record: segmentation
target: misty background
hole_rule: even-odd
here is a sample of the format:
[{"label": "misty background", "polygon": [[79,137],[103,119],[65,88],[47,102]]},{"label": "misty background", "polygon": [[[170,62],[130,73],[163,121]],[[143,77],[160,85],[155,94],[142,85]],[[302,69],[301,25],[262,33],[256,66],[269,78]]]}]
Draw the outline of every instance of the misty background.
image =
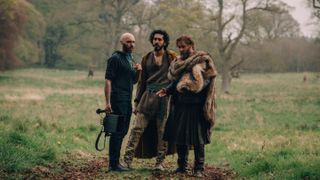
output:
[{"label": "misty background", "polygon": [[318,9],[313,7],[312,0],[284,1],[276,0],[272,1],[266,0],[133,0],[54,0],[0,0],[0,70],[7,70],[19,67],[39,67],[69,69],[85,69],[104,70],[106,58],[111,55],[114,50],[119,49],[119,35],[127,31],[132,32],[136,37],[136,49],[134,53],[135,61],[139,62],[144,54],[152,49],[148,39],[149,34],[152,30],[160,28],[168,31],[171,37],[170,49],[176,50],[175,39],[182,35],[190,35],[195,41],[197,50],[204,50],[209,52],[214,58],[222,79],[222,88],[224,92],[228,92],[232,78],[237,78],[242,73],[297,72],[320,72],[320,30],[319,26],[320,18]]}]

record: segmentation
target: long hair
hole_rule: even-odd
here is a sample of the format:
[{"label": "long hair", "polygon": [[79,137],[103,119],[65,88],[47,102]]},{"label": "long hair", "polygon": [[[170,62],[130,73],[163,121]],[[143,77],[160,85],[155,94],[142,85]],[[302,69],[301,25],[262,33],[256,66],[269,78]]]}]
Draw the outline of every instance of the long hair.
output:
[{"label": "long hair", "polygon": [[150,34],[149,39],[150,43],[152,44],[154,36],[156,35],[154,34],[159,34],[163,35],[164,43],[165,43],[164,47],[165,51],[169,45],[170,41],[170,38],[168,34],[165,30],[157,29],[159,30],[155,30]]}]

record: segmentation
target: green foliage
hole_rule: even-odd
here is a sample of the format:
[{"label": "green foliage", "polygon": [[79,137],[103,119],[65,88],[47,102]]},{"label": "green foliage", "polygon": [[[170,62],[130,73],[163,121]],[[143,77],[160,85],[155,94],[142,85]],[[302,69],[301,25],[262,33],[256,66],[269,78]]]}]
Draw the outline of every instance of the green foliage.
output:
[{"label": "green foliage", "polygon": [[22,30],[23,25],[25,21],[25,11],[23,3],[20,2],[22,1],[12,0],[1,0],[0,3],[0,39],[0,70],[5,70],[10,69],[16,66],[19,62],[14,53],[14,49],[17,38],[21,32]]},{"label": "green foliage", "polygon": [[47,26],[46,31],[43,42],[44,49],[45,55],[45,65],[46,65],[51,68],[55,67],[58,61],[62,59],[62,55],[59,53],[58,49],[61,45],[66,37],[67,36],[67,32],[63,24],[62,23],[59,23],[55,24],[51,24]]},{"label": "green foliage", "polygon": [[15,48],[15,52],[18,58],[26,65],[35,64],[40,62],[40,57],[41,51],[42,50],[37,47],[37,44],[34,44],[33,42],[20,37],[16,47]]},{"label": "green foliage", "polygon": [[[211,32],[211,28],[214,23],[209,20],[210,16],[206,11],[205,5],[199,1],[193,0],[182,1],[178,0],[172,1],[161,1],[158,6],[161,12],[161,14],[155,18],[152,24],[153,28],[162,28],[166,29],[169,33],[171,37],[171,48],[175,48],[175,40],[182,35],[187,35],[192,36],[196,43],[196,49],[208,51],[208,52],[212,53],[215,40],[216,37],[214,33]],[[173,16],[175,18],[169,18]]]},{"label": "green foliage", "polygon": [[46,24],[45,20],[43,16],[39,11],[39,10],[35,8],[33,4],[29,3],[25,3],[27,20],[24,30],[25,31],[23,35],[26,39],[30,40],[33,44],[37,44],[42,38],[43,37]]},{"label": "green foliage", "polygon": [[2,13],[1,11],[1,16],[2,20],[15,20],[17,15],[15,11],[14,11],[18,3],[18,1],[14,0],[1,0],[0,2]]},{"label": "green foliage", "polygon": [[57,67],[65,68],[67,67],[73,69],[80,69],[84,67],[87,67],[89,63],[90,65],[91,59],[91,57],[87,55],[80,52],[75,51],[71,51],[73,50],[69,48],[64,48],[66,49],[60,50],[61,54],[64,54],[63,58],[63,62],[59,63],[57,63]]},{"label": "green foliage", "polygon": [[59,10],[65,3],[63,0],[57,0],[53,1],[49,0],[29,0],[29,2],[30,2],[35,6],[37,10],[41,12],[41,14],[43,14],[46,20],[51,19],[55,11]]},{"label": "green foliage", "polygon": [[56,159],[56,153],[54,149],[49,145],[46,139],[36,138],[31,135],[19,132],[13,131],[5,131],[0,133],[1,138],[0,142],[2,145],[0,148],[0,165],[1,169],[8,173],[25,171],[36,165],[43,165],[51,162]]},{"label": "green foliage", "polygon": [[26,1],[22,1],[24,4],[27,20],[24,27],[23,32],[19,37],[17,45],[15,49],[15,52],[18,58],[22,61],[25,66],[36,64],[40,64],[42,56],[43,56],[43,51],[41,45],[42,38],[44,34],[45,26],[45,21],[41,13],[31,4]]},{"label": "green foliage", "polygon": [[[91,65],[103,69],[105,64],[105,55],[109,56],[116,49],[121,48],[119,44],[119,35],[123,32],[128,31],[133,32],[136,38],[135,56],[139,62],[142,56],[153,48],[148,41],[149,34],[153,29],[159,28],[167,30],[171,37],[170,49],[177,50],[174,41],[177,37],[184,34],[192,36],[196,44],[196,49],[207,51],[214,56],[219,68],[224,63],[218,58],[217,39],[217,1],[210,2],[193,0],[182,1],[178,0],[168,1],[156,0],[151,2],[139,0],[135,1],[108,1],[93,0],[89,1],[83,0],[23,0],[19,1],[15,0],[3,1],[5,19],[12,19],[19,16],[13,12],[12,6],[21,8],[20,14],[27,19],[22,29],[23,21],[19,21],[21,31],[16,45],[12,44],[14,51],[8,58],[4,58],[8,64],[1,62],[3,66],[16,66],[18,62],[13,55],[17,56],[26,66],[36,63],[50,67],[70,69],[79,68],[84,69]],[[306,38],[296,39],[299,31],[296,21],[285,11],[278,13],[252,10],[248,15],[248,26],[242,41],[233,57],[234,61],[230,63],[231,65],[243,58],[245,62],[240,66],[244,71],[255,72],[282,72],[293,71],[302,72],[306,70],[313,71],[318,71],[320,66],[318,60],[319,56],[317,43],[313,42]],[[236,28],[241,24],[237,13],[233,24],[228,26],[226,31],[230,32],[237,32]],[[232,11],[238,3],[230,3],[226,1],[224,12]],[[272,2],[271,9],[277,11],[286,7],[281,3],[277,4]],[[225,33],[225,42],[232,40],[236,33],[229,34]],[[16,41],[11,40],[4,44],[8,45]],[[266,41],[274,40],[280,37],[277,41]],[[6,59],[13,59],[11,62]],[[223,20],[227,21],[228,17]],[[228,35],[231,39],[227,39]]]},{"label": "green foliage", "polygon": [[40,41],[43,35],[45,22],[42,16],[34,7],[34,6],[27,1],[24,0],[20,1],[12,1],[1,2],[0,4],[1,14],[0,12],[2,26],[0,32],[2,38],[0,40],[0,48],[1,58],[0,69],[5,69],[13,67],[17,65],[20,59],[25,65],[33,64],[40,61],[41,50],[39,46],[40,45]]},{"label": "green foliage", "polygon": [[[169,1],[156,0],[152,2],[139,0],[135,1],[108,1],[93,0],[89,1],[83,0],[32,0],[23,2],[26,6],[27,21],[23,30],[23,37],[15,51],[18,57],[27,65],[44,60],[40,64],[49,67],[72,69],[77,68],[86,68],[91,65],[103,69],[105,64],[105,55],[109,56],[116,49],[120,49],[119,36],[122,32],[128,31],[133,32],[136,38],[135,56],[139,62],[142,56],[153,48],[148,41],[149,34],[153,29],[159,28],[167,30],[171,37],[170,49],[177,50],[174,41],[177,37],[184,34],[192,36],[196,44],[196,49],[207,51],[214,56],[219,68],[223,63],[218,57],[217,40],[217,9],[216,0],[204,5],[205,1],[190,0],[184,1],[177,0]],[[250,72],[282,72],[293,71],[302,72],[306,70],[319,71],[319,53],[317,53],[318,46],[307,38],[297,39],[299,31],[296,21],[285,11],[278,13],[252,10],[248,15],[248,25],[244,37],[238,47],[230,65],[234,64],[241,59],[245,59],[240,68]],[[227,25],[227,32],[237,32],[236,28],[241,24],[237,13],[233,24]],[[282,3],[277,4],[272,2],[271,9],[276,12],[287,7]],[[232,4],[225,1],[225,13],[236,7],[237,3]],[[236,33],[230,34],[226,33],[223,37],[225,42],[231,42]],[[282,37],[277,41],[266,41],[273,40]],[[227,39],[228,35],[232,39]],[[227,21],[228,17],[223,20]],[[284,37],[289,39],[282,39]]]}]

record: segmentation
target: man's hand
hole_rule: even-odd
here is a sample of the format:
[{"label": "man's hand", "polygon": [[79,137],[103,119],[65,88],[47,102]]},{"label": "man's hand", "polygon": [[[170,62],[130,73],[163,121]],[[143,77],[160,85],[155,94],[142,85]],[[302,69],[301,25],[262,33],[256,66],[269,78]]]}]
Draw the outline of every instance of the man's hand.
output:
[{"label": "man's hand", "polygon": [[133,108],[133,113],[136,115],[138,111],[137,106],[138,108],[138,103],[134,103]]},{"label": "man's hand", "polygon": [[105,109],[107,113],[111,113],[112,112],[112,108],[110,103],[108,103],[107,105],[106,103],[106,108]]},{"label": "man's hand", "polygon": [[137,63],[132,67],[137,71],[141,71],[142,69],[142,68],[141,64]]},{"label": "man's hand", "polygon": [[167,94],[166,89],[163,88],[161,89],[157,92],[156,93],[157,96],[162,97],[166,96]]}]

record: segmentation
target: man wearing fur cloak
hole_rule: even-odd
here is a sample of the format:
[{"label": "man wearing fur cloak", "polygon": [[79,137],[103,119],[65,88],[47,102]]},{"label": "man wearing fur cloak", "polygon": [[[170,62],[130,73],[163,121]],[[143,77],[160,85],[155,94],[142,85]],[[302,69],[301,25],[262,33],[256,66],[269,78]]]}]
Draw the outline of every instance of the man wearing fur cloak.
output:
[{"label": "man wearing fur cloak", "polygon": [[169,43],[169,36],[166,31],[160,30],[155,30],[150,35],[149,39],[155,50],[150,52],[144,56],[141,63],[142,67],[141,75],[138,83],[136,95],[134,109],[133,111],[136,115],[126,148],[124,158],[124,165],[130,168],[134,156],[141,158],[149,158],[156,157],[155,170],[163,170],[162,162],[163,162],[168,151],[168,143],[163,140],[164,127],[166,123],[167,115],[168,97],[160,97],[156,95],[156,92],[167,86],[170,82],[167,76],[169,66],[172,61],[176,59],[176,55],[173,51],[167,50]]},{"label": "man wearing fur cloak", "polygon": [[176,172],[181,173],[187,173],[188,151],[190,146],[194,146],[194,160],[193,175],[197,177],[203,177],[205,156],[204,151],[204,145],[210,143],[211,130],[214,125],[215,119],[215,111],[216,107],[215,100],[215,79],[217,72],[213,60],[209,54],[205,52],[195,52],[194,43],[190,37],[186,36],[182,36],[175,41],[180,53],[180,57],[175,61],[171,63],[168,74],[168,78],[173,82],[168,87],[157,92],[160,97],[171,94],[173,103],[166,126],[164,136],[164,140],[176,144],[178,156],[178,167]]}]

